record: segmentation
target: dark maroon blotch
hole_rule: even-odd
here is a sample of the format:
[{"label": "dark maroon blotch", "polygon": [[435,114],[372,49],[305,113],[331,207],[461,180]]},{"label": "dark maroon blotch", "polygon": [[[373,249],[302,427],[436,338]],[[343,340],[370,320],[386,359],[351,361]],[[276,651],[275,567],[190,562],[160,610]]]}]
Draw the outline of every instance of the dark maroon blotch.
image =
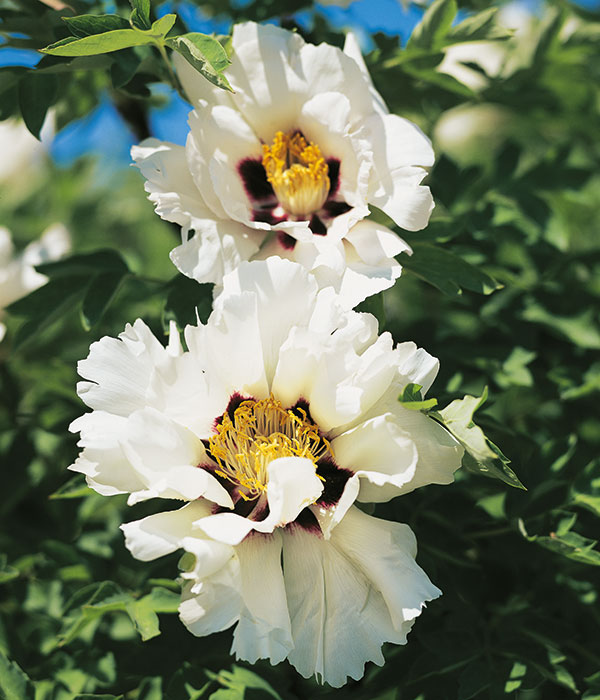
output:
[{"label": "dark maroon blotch", "polygon": [[286,233],[282,231],[277,231],[277,237],[278,241],[283,248],[287,250],[293,250],[297,242],[295,238]]},{"label": "dark maroon blotch", "polygon": [[[306,418],[310,421],[314,423],[310,411],[309,402],[305,398],[301,397],[297,401],[289,410],[293,412],[297,416],[302,419]],[[303,411],[305,415],[302,415],[301,411]]]},{"label": "dark maroon blotch", "polygon": [[260,159],[248,158],[241,161],[238,165],[238,172],[243,182],[246,191],[251,200],[261,200],[275,197],[272,185],[268,182],[265,170]]},{"label": "dark maroon blotch", "polygon": [[341,201],[335,201],[331,200],[324,203],[323,208],[329,217],[333,218],[340,215],[345,213],[351,209],[351,206],[345,202]]},{"label": "dark maroon blotch", "polygon": [[347,482],[353,475],[353,471],[339,467],[328,455],[319,460],[317,464],[317,474],[324,479],[324,489],[317,503],[324,507],[330,507],[337,504],[341,497]]},{"label": "dark maroon blotch", "polygon": [[328,167],[328,175],[330,182],[330,187],[328,197],[332,197],[336,194],[339,186],[340,161],[334,158],[330,158],[326,160]]},{"label": "dark maroon blotch", "polygon": [[311,218],[309,223],[309,227],[313,234],[320,235],[326,235],[327,231],[326,227],[320,218],[314,213]]},{"label": "dark maroon blotch", "polygon": [[286,529],[292,531],[297,527],[298,527],[313,534],[321,535],[321,529],[317,520],[313,513],[308,508],[304,508],[300,513],[294,522],[286,525]]}]

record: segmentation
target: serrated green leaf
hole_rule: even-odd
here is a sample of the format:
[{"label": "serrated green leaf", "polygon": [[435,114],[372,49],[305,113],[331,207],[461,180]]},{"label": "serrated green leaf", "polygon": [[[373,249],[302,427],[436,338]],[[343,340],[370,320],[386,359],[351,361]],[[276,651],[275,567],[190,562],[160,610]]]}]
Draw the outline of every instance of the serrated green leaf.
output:
[{"label": "serrated green leaf", "polygon": [[450,403],[445,409],[429,414],[439,422],[459,441],[465,450],[462,463],[463,467],[472,472],[500,479],[509,485],[521,489],[525,488],[509,465],[509,461],[502,453],[485,435],[481,428],[473,422],[473,415],[487,399],[487,387],[480,397],[466,396],[462,399],[458,399]]},{"label": "serrated green leaf", "polygon": [[96,276],[92,279],[83,300],[81,312],[82,314],[82,322],[85,329],[89,330],[100,321],[109,306],[116,295],[126,275],[126,271],[110,271]]},{"label": "serrated green leaf", "polygon": [[444,37],[450,28],[458,10],[456,0],[435,0],[428,8],[421,21],[414,29],[410,37],[406,47],[408,51],[418,48],[421,49],[434,49],[442,45]]},{"label": "serrated green leaf", "polygon": [[151,35],[132,29],[120,29],[92,35],[66,42],[65,40],[53,44],[40,50],[44,53],[57,56],[89,56],[107,53],[127,48],[156,43]]},{"label": "serrated green leaf", "polygon": [[403,267],[448,295],[453,296],[461,294],[464,289],[487,295],[503,287],[493,277],[447,250],[427,244],[418,244],[412,244],[413,255],[400,254],[399,261]]},{"label": "serrated green leaf", "polygon": [[0,690],[4,700],[34,700],[35,692],[34,686],[30,679],[22,670],[16,662],[12,661],[0,651]]},{"label": "serrated green leaf", "polygon": [[19,105],[23,120],[31,133],[37,138],[43,125],[48,109],[53,105],[57,95],[58,83],[56,76],[49,74],[39,74],[35,71],[31,71],[28,75],[19,81],[18,88]]},{"label": "serrated green leaf", "polygon": [[227,79],[223,74],[223,70],[229,65],[230,61],[224,48],[217,40],[210,36],[193,32],[167,39],[166,44],[181,55],[208,80],[218,87],[228,90],[233,91]]},{"label": "serrated green leaf", "polygon": [[116,14],[98,15],[85,14],[74,17],[62,17],[62,20],[66,23],[70,30],[76,37],[80,38],[91,35],[100,34],[115,30],[130,28],[129,22],[124,18]]}]

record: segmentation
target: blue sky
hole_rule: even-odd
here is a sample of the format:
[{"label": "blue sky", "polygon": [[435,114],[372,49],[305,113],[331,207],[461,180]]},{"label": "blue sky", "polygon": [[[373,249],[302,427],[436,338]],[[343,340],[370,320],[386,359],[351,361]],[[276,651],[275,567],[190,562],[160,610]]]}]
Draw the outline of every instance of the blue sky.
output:
[{"label": "blue sky", "polygon": [[[110,101],[106,97],[93,112],[84,118],[71,123],[57,135],[51,148],[52,155],[58,164],[68,165],[81,155],[92,152],[97,154],[103,168],[123,167],[129,163],[129,149],[136,140]],[[399,36],[404,43],[421,17],[423,10],[413,6],[405,10],[398,0],[356,0],[347,8],[317,5],[315,11],[325,16],[331,24],[339,28],[353,29],[362,41],[364,50],[369,50],[369,33],[378,32]],[[187,115],[190,108],[176,93],[164,85],[157,85],[154,90],[165,97],[165,106],[151,110],[150,129],[157,138],[183,144],[187,134]],[[198,7],[190,3],[177,2],[177,10],[191,31],[229,33],[230,26],[228,21],[219,17],[210,18]],[[36,65],[40,55],[33,52],[0,47],[0,66],[13,65]],[[297,14],[297,21],[302,26],[309,26],[312,19],[311,11],[307,10]],[[588,9],[600,9],[600,0],[578,0],[579,5]],[[534,13],[539,8],[539,0],[521,0],[521,4]],[[173,3],[169,0],[160,5],[158,14],[163,15],[173,10]]]}]

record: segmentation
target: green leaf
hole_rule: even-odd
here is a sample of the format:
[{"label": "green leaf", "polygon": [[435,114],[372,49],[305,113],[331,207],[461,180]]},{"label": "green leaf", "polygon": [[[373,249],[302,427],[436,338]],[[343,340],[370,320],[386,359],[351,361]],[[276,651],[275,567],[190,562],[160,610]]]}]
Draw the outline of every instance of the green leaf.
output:
[{"label": "green leaf", "polygon": [[410,410],[415,410],[427,412],[437,406],[438,402],[435,398],[424,400],[421,391],[422,385],[411,383],[404,388],[403,393],[399,396],[398,400],[401,405]]},{"label": "green leaf", "polygon": [[416,49],[434,49],[442,45],[444,37],[450,28],[458,10],[456,0],[436,0],[429,7],[425,13],[421,21],[414,29],[407,44],[407,50]]},{"label": "green leaf", "polygon": [[[573,531],[561,531],[551,532],[548,536],[542,535],[529,535],[522,520],[519,518],[519,528],[524,537],[531,542],[535,542],[545,548],[577,562],[595,566],[600,566],[600,552],[595,548],[597,541],[584,537]],[[574,517],[570,524],[574,524]]]},{"label": "green leaf", "polygon": [[70,479],[53,493],[49,497],[49,499],[54,500],[81,498],[90,495],[91,491],[90,487],[87,486],[85,479],[80,473]]},{"label": "green leaf", "polygon": [[6,583],[16,578],[18,578],[19,574],[19,570],[7,564],[7,556],[4,554],[0,554],[0,584]]},{"label": "green leaf", "polygon": [[90,330],[93,326],[97,324],[116,295],[127,273],[124,271],[111,271],[97,275],[93,278],[84,297],[82,307],[82,319],[83,325],[86,330]]},{"label": "green leaf", "polygon": [[210,696],[211,699],[217,698],[220,700],[225,700],[244,699],[246,689],[257,690],[263,691],[264,695],[279,700],[283,700],[277,692],[270,684],[254,672],[233,664],[232,671],[222,670],[217,674],[207,671],[207,676],[226,687],[217,691]]},{"label": "green leaf", "polygon": [[572,343],[582,348],[595,350],[600,349],[600,330],[595,309],[590,308],[582,310],[579,314],[567,317],[551,313],[538,304],[530,301],[522,314],[523,318],[528,321],[541,324],[558,334],[564,337]]},{"label": "green leaf", "polygon": [[56,76],[39,74],[32,70],[26,77],[20,80],[18,88],[19,105],[24,122],[31,133],[38,138],[48,110],[54,103],[57,95],[58,83]]},{"label": "green leaf", "polygon": [[153,36],[133,29],[119,29],[100,34],[96,34],[77,39],[60,41],[40,50],[44,53],[57,56],[89,56],[107,53],[130,47],[156,43]]},{"label": "green leaf", "polygon": [[89,276],[74,276],[49,281],[49,282],[22,299],[15,302],[6,309],[11,313],[26,316],[30,319],[20,326],[15,335],[12,346],[16,349],[21,347],[54,323],[58,319],[70,312],[79,302],[89,283]]},{"label": "green leaf", "polygon": [[187,325],[195,325],[197,313],[201,320],[205,321],[210,313],[212,306],[212,285],[199,283],[183,275],[178,275],[167,284],[166,301],[163,314],[163,325],[166,331],[171,320],[176,321],[177,327],[181,330]]},{"label": "green leaf", "polygon": [[461,444],[465,450],[462,463],[463,467],[472,472],[499,479],[511,486],[521,489],[525,488],[509,465],[510,461],[502,453],[499,448],[486,437],[481,428],[473,422],[473,415],[487,399],[487,387],[481,397],[466,396],[462,399],[457,399],[438,412],[431,412],[431,417],[441,423]]},{"label": "green leaf", "polygon": [[166,14],[152,24],[151,31],[152,34],[158,36],[166,36],[171,29],[174,25],[177,19],[177,14]]},{"label": "green leaf", "polygon": [[118,89],[123,87],[131,81],[141,63],[141,57],[137,55],[135,48],[125,49],[115,55],[115,59],[110,68],[111,78],[113,88]]},{"label": "green leaf", "polygon": [[511,37],[512,33],[505,28],[496,23],[496,16],[498,11],[498,7],[491,7],[467,18],[449,30],[445,39],[445,44],[454,44],[464,42],[487,40],[504,40]]},{"label": "green leaf", "polygon": [[503,287],[493,277],[445,249],[427,244],[411,244],[413,255],[400,254],[399,260],[403,267],[449,296],[461,294],[464,289],[487,295]]},{"label": "green leaf", "polygon": [[233,92],[228,80],[221,72],[229,65],[230,61],[224,48],[217,40],[210,36],[204,34],[192,32],[167,39],[166,44],[181,55],[208,80],[216,86]]},{"label": "green leaf", "polygon": [[150,28],[150,11],[151,7],[150,0],[129,0],[133,9],[131,16],[131,23],[143,30],[146,30]]},{"label": "green leaf", "polygon": [[0,690],[3,700],[34,700],[35,692],[34,686],[30,679],[14,661],[10,661],[0,650]]},{"label": "green leaf", "polygon": [[489,668],[479,660],[469,664],[461,673],[458,679],[459,684],[457,700],[469,700],[479,695],[487,688],[491,685],[492,681]]},{"label": "green leaf", "polygon": [[58,277],[73,276],[84,274],[96,274],[101,272],[118,271],[128,272],[129,269],[122,257],[116,250],[107,249],[95,251],[91,253],[78,254],[67,257],[55,262],[44,263],[36,266],[37,271],[53,279]]},{"label": "green leaf", "polygon": [[66,23],[70,30],[76,37],[80,38],[91,35],[100,34],[115,30],[124,29],[130,29],[129,22],[124,18],[118,15],[113,14],[103,15],[93,15],[87,14],[74,17],[62,17],[62,20]]}]

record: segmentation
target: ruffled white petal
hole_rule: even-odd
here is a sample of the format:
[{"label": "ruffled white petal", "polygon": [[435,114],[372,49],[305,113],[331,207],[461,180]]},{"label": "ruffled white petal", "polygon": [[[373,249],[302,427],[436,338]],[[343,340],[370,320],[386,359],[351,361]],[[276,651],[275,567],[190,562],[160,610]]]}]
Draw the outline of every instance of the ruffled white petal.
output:
[{"label": "ruffled white petal", "polygon": [[402,488],[415,477],[418,458],[417,450],[410,434],[400,429],[392,414],[386,414],[366,421],[336,438],[331,443],[336,462],[342,467],[358,473],[361,478],[361,489],[357,500],[371,502],[387,501],[402,492]]},{"label": "ruffled white petal", "polygon": [[282,550],[282,538],[279,531],[267,536],[254,535],[246,539],[235,549],[240,563],[241,589],[243,605],[239,621],[234,632],[232,651],[240,659],[253,663],[262,658],[266,658],[274,665],[285,659],[293,646],[290,623],[281,564]]},{"label": "ruffled white petal", "polygon": [[260,245],[265,235],[263,231],[254,230],[236,221],[227,221],[203,219],[194,222],[194,235],[171,251],[170,259],[181,273],[201,283],[213,283],[220,284],[224,275],[232,271],[243,262],[258,253]]},{"label": "ruffled white petal", "polygon": [[329,540],[320,539],[298,527],[284,532],[283,562],[285,583],[295,646],[287,658],[305,678],[316,674],[317,678],[335,687],[343,685],[348,677],[358,679],[363,676],[365,663],[371,661],[379,665],[385,661],[380,649],[384,642],[404,643],[413,620],[419,613],[425,601],[435,598],[439,593],[414,561],[414,539],[407,526],[380,521],[351,508],[333,531]]},{"label": "ruffled white petal", "polygon": [[268,224],[253,224],[250,203],[238,170],[239,163],[249,158],[262,160],[261,143],[240,112],[228,106],[217,105],[212,107],[200,107],[190,113],[189,120],[191,130],[187,146],[188,163],[197,186],[205,194],[206,200],[220,219],[232,219],[253,227],[268,229]]},{"label": "ruffled white petal", "polygon": [[136,410],[147,405],[147,390],[153,370],[158,365],[168,362],[170,356],[143,321],[137,319],[133,325],[127,324],[124,332],[119,335],[119,339],[104,337],[91,345],[88,357],[78,363],[78,373],[85,379],[90,381],[78,383],[77,391],[81,399],[91,408],[125,416]]},{"label": "ruffled white petal", "polygon": [[172,498],[190,501],[203,497],[225,507],[234,507],[230,496],[220,483],[202,465],[212,465],[201,440],[188,429],[169,419],[154,409],[146,408],[131,415],[128,421],[127,436],[123,442],[124,453],[147,487],[144,491],[132,493],[129,500],[130,504],[153,497]]},{"label": "ruffled white petal", "polygon": [[135,558],[145,561],[149,561],[173,552],[180,548],[184,539],[189,536],[192,531],[192,523],[199,518],[208,515],[211,505],[204,501],[195,501],[177,510],[158,513],[139,520],[124,524],[120,527],[124,533],[126,546]]},{"label": "ruffled white petal", "polygon": [[374,86],[363,57],[356,34],[350,30],[346,35],[343,51],[348,56],[353,59],[358,66],[362,74],[363,78],[368,84],[373,104],[372,105],[374,111],[382,115],[388,114],[389,111],[382,97]]},{"label": "ruffled white petal", "polygon": [[427,225],[434,203],[429,187],[419,185],[427,173],[424,168],[433,165],[434,156],[430,141],[413,123],[396,115],[384,115],[374,114],[367,119],[365,123],[372,145],[374,161],[374,167],[371,178],[371,194],[368,201],[381,209],[401,227],[414,231],[422,229]]},{"label": "ruffled white petal", "polygon": [[84,474],[88,485],[102,495],[112,495],[134,492],[145,488],[145,483],[126,457],[121,442],[127,435],[127,418],[97,410],[93,412],[85,414],[72,422],[69,428],[71,432],[81,432],[81,437],[77,445],[84,448],[74,463],[68,469]]}]

